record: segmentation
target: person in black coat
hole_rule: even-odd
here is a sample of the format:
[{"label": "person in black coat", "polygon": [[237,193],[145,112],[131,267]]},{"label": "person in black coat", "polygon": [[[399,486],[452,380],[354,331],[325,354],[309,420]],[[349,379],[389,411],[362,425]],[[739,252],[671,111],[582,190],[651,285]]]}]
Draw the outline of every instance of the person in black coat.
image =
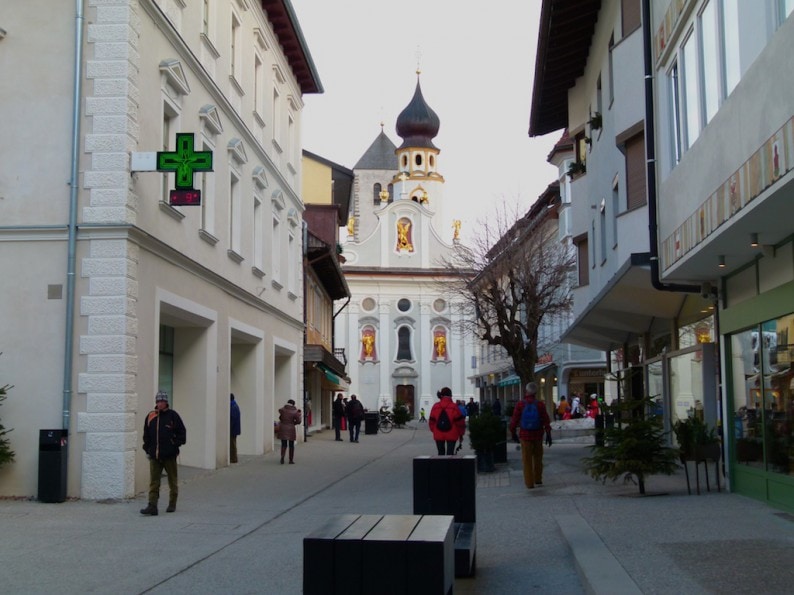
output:
[{"label": "person in black coat", "polygon": [[179,447],[186,443],[186,429],[180,416],[173,410],[169,408],[167,392],[159,391],[156,396],[156,408],[147,415],[143,432],[143,448],[149,458],[150,468],[150,484],[148,498],[148,506],[140,511],[143,515],[157,516],[158,512],[157,505],[159,498],[162,470],[166,471],[169,487],[169,504],[165,512],[175,512],[178,493],[177,458],[179,454]]},{"label": "person in black coat", "polygon": [[336,399],[332,405],[332,416],[333,426],[335,433],[335,441],[342,441],[341,436],[342,421],[345,416],[345,407],[342,393],[338,393]]}]

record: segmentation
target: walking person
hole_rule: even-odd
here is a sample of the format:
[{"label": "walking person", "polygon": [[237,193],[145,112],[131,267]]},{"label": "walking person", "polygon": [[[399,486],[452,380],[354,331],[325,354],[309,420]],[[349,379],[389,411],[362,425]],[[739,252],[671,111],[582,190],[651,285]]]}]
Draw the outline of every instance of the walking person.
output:
[{"label": "walking person", "polygon": [[289,399],[284,407],[279,410],[279,427],[277,436],[281,441],[281,450],[280,463],[284,465],[284,459],[288,448],[289,451],[289,464],[294,464],[294,452],[296,436],[296,425],[301,424],[301,411],[295,407],[295,400]]},{"label": "walking person", "polygon": [[444,387],[437,394],[439,401],[434,404],[431,410],[428,424],[436,444],[438,455],[454,455],[456,443],[461,439],[465,433],[465,416],[457,404],[452,401],[452,392],[450,388]]},{"label": "walking person", "polygon": [[338,393],[336,399],[332,405],[332,420],[335,433],[335,441],[342,441],[341,436],[342,422],[345,415],[345,407],[343,401],[343,397],[342,393]]},{"label": "walking person", "polygon": [[350,442],[358,443],[361,423],[364,418],[364,410],[362,404],[357,398],[355,394],[351,394],[349,402],[346,409],[350,438]]},{"label": "walking person", "polygon": [[423,407],[421,408],[420,409],[420,417],[419,422],[422,423],[427,423],[426,414],[425,408]]},{"label": "walking person", "polygon": [[526,386],[524,398],[516,406],[511,417],[510,426],[511,434],[519,427],[519,438],[521,446],[524,481],[526,487],[531,490],[537,485],[542,485],[543,463],[543,437],[545,431],[546,443],[550,448],[552,442],[550,420],[544,403],[536,399],[537,389],[537,383],[529,382]]},{"label": "walking person", "polygon": [[241,434],[241,412],[233,393],[230,393],[230,463],[238,463],[236,438]]},{"label": "walking person", "polygon": [[147,507],[140,510],[142,515],[158,516],[158,503],[162,471],[166,471],[169,487],[169,502],[166,512],[175,512],[178,493],[178,483],[177,460],[180,446],[186,444],[186,429],[180,416],[173,410],[169,408],[168,397],[167,393],[159,390],[155,398],[155,409],[147,415],[144,426],[143,435],[143,448],[149,458],[150,476],[150,481]]},{"label": "walking person", "polygon": [[498,417],[501,417],[502,413],[502,405],[497,395],[492,405],[492,413]]}]

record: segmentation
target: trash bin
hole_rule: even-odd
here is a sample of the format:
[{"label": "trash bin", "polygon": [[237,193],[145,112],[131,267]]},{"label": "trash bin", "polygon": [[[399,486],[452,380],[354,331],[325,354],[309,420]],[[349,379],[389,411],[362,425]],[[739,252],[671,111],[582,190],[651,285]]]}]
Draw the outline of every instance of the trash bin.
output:
[{"label": "trash bin", "polygon": [[378,428],[379,416],[378,412],[365,412],[364,416],[365,428],[365,434],[378,434]]},{"label": "trash bin", "polygon": [[51,429],[49,430],[40,430],[39,451],[38,486],[38,498],[39,502],[56,503],[64,502],[66,498],[68,430],[62,429]]}]

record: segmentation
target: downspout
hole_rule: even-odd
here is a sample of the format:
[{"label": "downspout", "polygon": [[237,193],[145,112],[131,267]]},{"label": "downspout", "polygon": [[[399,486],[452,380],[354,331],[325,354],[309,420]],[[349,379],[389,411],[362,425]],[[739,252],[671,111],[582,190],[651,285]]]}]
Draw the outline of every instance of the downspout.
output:
[{"label": "downspout", "polygon": [[73,372],[73,351],[75,295],[75,277],[77,210],[79,163],[79,148],[81,105],[81,87],[83,52],[83,27],[84,23],[83,0],[75,0],[76,8],[73,95],[71,163],[69,186],[70,190],[68,236],[67,272],[64,369],[63,374],[63,400],[62,427],[68,435],[70,424]]},{"label": "downspout", "polygon": [[660,279],[658,243],[657,190],[655,148],[655,126],[653,77],[653,60],[651,26],[651,13],[650,0],[642,0],[642,16],[644,67],[645,125],[646,172],[648,205],[651,281],[654,288],[661,291],[692,293],[701,293],[701,285],[662,283]]}]

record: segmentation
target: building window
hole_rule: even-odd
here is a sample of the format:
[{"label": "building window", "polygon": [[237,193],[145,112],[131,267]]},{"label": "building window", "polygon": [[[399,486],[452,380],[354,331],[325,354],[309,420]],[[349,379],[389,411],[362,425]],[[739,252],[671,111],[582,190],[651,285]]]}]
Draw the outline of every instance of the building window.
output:
[{"label": "building window", "polygon": [[272,278],[276,283],[280,282],[281,247],[281,227],[278,217],[274,216],[272,223],[271,254],[272,264],[271,262],[272,272]]},{"label": "building window", "polygon": [[626,178],[627,210],[631,210],[643,206],[647,203],[646,188],[646,179],[644,133],[641,133],[625,141]]},{"label": "building window", "polygon": [[602,198],[599,208],[599,225],[601,260],[602,265],[607,259],[607,242],[606,201]]},{"label": "building window", "polygon": [[704,123],[708,123],[714,116],[719,108],[720,95],[719,68],[719,48],[718,41],[716,0],[712,0],[706,4],[701,13],[698,20],[700,35],[702,62],[702,76]]},{"label": "building window", "polygon": [[254,226],[253,241],[253,248],[254,254],[253,258],[254,266],[260,270],[263,270],[264,245],[263,246],[264,224],[264,210],[262,206],[262,200],[259,196],[254,196],[253,205],[253,222]]},{"label": "building window", "polygon": [[240,200],[240,190],[239,177],[234,173],[230,173],[230,180],[229,220],[229,245],[230,249],[239,255],[241,252],[241,222],[242,218]]},{"label": "building window", "polygon": [[[215,174],[212,172],[200,172],[199,175],[201,194],[201,228],[210,234],[214,234],[214,196]],[[205,141],[203,144],[203,151],[213,151],[213,146]]]},{"label": "building window", "polygon": [[681,160],[684,134],[681,123],[680,90],[678,63],[679,62],[675,61],[668,72],[669,91],[671,122],[672,151],[673,163],[677,163]]},{"label": "building window", "polygon": [[588,251],[589,249],[586,235],[582,237],[578,239],[574,239],[574,245],[576,246],[577,254],[578,276],[578,286],[585,286],[589,284],[589,266]]},{"label": "building window", "polygon": [[741,77],[739,14],[739,0],[723,0],[722,7],[723,29],[722,46],[722,50],[725,62],[725,86],[724,93],[726,97],[730,95],[738,83]]},{"label": "building window", "polygon": [[621,0],[621,15],[622,37],[625,37],[640,26],[641,22],[641,5],[640,0]]},{"label": "building window", "polygon": [[400,312],[408,312],[411,308],[412,304],[410,300],[405,298],[403,298],[398,301],[397,306],[397,307]]},{"label": "building window", "polygon": [[685,137],[684,146],[687,150],[693,145],[699,134],[700,129],[699,118],[698,79],[698,67],[697,48],[694,34],[690,34],[682,47],[681,56],[681,64],[683,71],[682,81],[683,85],[681,101],[685,125]]},{"label": "building window", "polygon": [[615,248],[618,244],[618,216],[621,212],[620,208],[619,185],[617,174],[613,182],[612,193],[612,223],[613,245]]},{"label": "building window", "polygon": [[298,269],[296,260],[297,252],[295,237],[293,233],[290,233],[288,240],[288,270],[287,289],[295,294],[296,286],[296,280]]},{"label": "building window", "polygon": [[614,100],[614,74],[613,61],[614,39],[614,32],[610,37],[608,49],[608,94],[609,106],[611,107]]},{"label": "building window", "polygon": [[376,183],[373,187],[373,204],[378,205],[380,205],[380,193],[382,189],[382,185],[380,183]]},{"label": "building window", "polygon": [[411,346],[411,329],[406,326],[401,326],[398,330],[398,347],[396,361],[413,361]]},{"label": "building window", "polygon": [[241,24],[239,19],[236,14],[233,13],[231,19],[230,57],[230,74],[236,81],[240,81],[239,70],[241,63]]},{"label": "building window", "polygon": [[[163,119],[161,143],[161,151],[171,151],[175,148],[173,144],[176,140],[176,133],[179,129],[178,112],[176,108],[168,101],[164,101],[163,106]],[[162,176],[162,201],[170,205],[170,189],[175,188],[175,173],[164,173]]]}]

